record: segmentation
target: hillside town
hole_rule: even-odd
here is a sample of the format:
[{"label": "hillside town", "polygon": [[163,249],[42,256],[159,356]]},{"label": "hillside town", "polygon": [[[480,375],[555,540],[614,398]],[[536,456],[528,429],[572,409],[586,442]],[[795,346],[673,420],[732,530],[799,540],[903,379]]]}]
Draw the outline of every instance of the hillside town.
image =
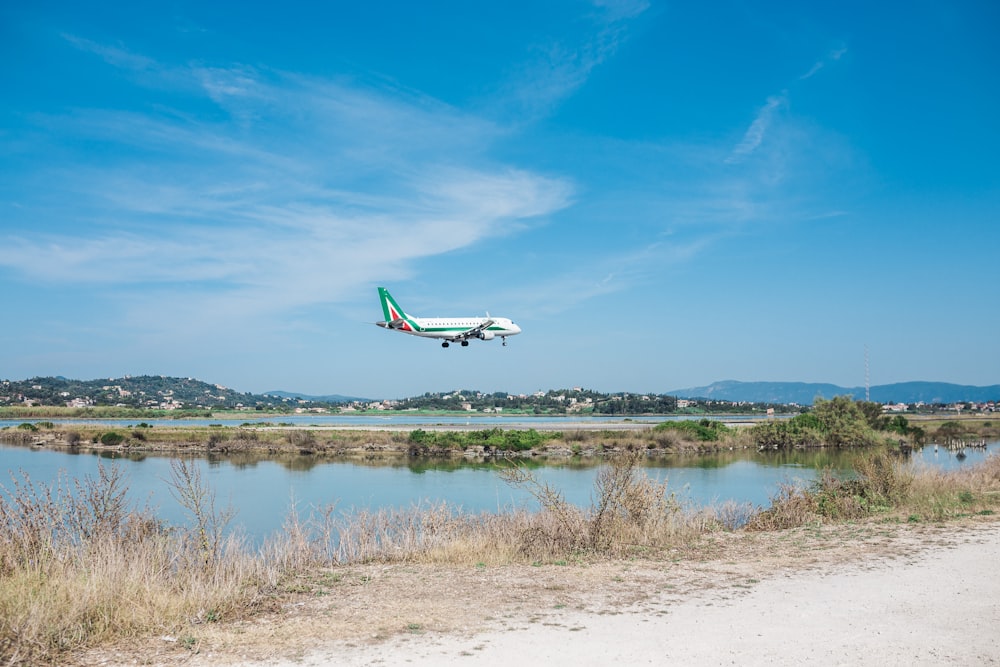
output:
[{"label": "hillside town", "polygon": [[[644,393],[603,393],[579,387],[556,390],[539,390],[530,394],[492,393],[470,390],[428,393],[416,397],[382,400],[301,396],[283,392],[259,394],[239,392],[218,384],[211,384],[191,378],[173,378],[161,376],[125,376],[120,378],[80,381],[57,377],[37,378],[22,381],[0,380],[0,406],[41,407],[54,406],[83,410],[101,407],[129,408],[156,411],[207,410],[260,411],[298,413],[356,413],[376,411],[439,411],[490,414],[640,415],[644,414],[705,413],[767,414],[800,412],[809,407],[795,402],[784,403],[726,400]],[[939,403],[895,401],[882,404],[884,412],[900,414],[939,413],[971,414],[996,412],[997,401],[966,401]]]}]

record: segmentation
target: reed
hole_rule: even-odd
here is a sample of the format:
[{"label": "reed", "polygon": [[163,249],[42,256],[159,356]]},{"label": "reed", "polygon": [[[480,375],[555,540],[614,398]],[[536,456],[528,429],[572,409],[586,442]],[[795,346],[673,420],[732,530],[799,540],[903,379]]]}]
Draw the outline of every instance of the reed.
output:
[{"label": "reed", "polygon": [[218,545],[220,556],[208,567],[190,531],[166,528],[147,510],[129,507],[125,500],[126,486],[118,469],[100,467],[98,477],[70,484],[64,478],[51,487],[37,486],[25,475],[13,477],[11,486],[0,493],[0,661],[9,664],[29,664],[59,661],[67,652],[111,641],[154,633],[174,633],[194,622],[240,617],[253,609],[263,592],[277,581],[277,572],[251,553],[245,542],[232,534]]},{"label": "reed", "polygon": [[407,508],[341,512],[333,505],[289,513],[284,528],[259,547],[225,527],[228,509],[216,509],[212,493],[193,469],[177,463],[167,483],[192,517],[188,526],[164,526],[149,510],[128,504],[126,482],[118,468],[100,466],[97,477],[39,486],[22,473],[0,489],[0,664],[57,663],[81,649],[130,638],[190,633],[197,624],[239,619],[268,607],[316,569],[375,562],[489,565],[653,556],[692,545],[713,532],[738,529],[775,530],[816,522],[833,522],[879,514],[904,520],[934,520],[992,511],[1000,502],[1000,456],[964,472],[904,471],[890,455],[876,453],[860,464],[856,475],[846,479],[825,473],[811,488],[783,487],[766,511],[732,503],[717,508],[695,509],[681,505],[665,484],[651,480],[639,469],[645,452],[626,449],[611,457],[597,477],[590,507],[574,507],[560,492],[523,467],[510,464],[501,475],[509,482],[529,490],[540,509],[471,514],[446,504],[422,504]]},{"label": "reed", "polygon": [[713,514],[706,522],[706,512],[685,510],[674,494],[669,493],[666,482],[654,482],[639,470],[644,455],[641,450],[631,450],[614,455],[596,476],[591,507],[581,508],[567,502],[559,490],[540,480],[530,471],[516,465],[501,470],[500,476],[510,484],[524,488],[538,501],[541,511],[533,515],[533,524],[523,535],[518,547],[521,552],[532,558],[571,553],[582,553],[611,557],[622,557],[641,550],[666,548],[706,530],[725,527],[725,522]]},{"label": "reed", "polygon": [[1000,504],[1000,457],[992,456],[978,466],[965,470],[946,472],[932,468],[913,470],[887,451],[877,450],[857,459],[854,476],[840,476],[827,471],[808,488],[782,486],[767,508],[750,518],[746,526],[752,530],[774,530],[821,522],[852,520],[878,515],[890,520],[923,521],[938,521],[976,514],[992,514]]}]

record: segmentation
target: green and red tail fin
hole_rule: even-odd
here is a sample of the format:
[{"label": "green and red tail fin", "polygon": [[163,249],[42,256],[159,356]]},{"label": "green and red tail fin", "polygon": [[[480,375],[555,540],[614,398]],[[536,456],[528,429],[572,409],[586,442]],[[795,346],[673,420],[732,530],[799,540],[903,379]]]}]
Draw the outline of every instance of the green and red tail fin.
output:
[{"label": "green and red tail fin", "polygon": [[416,328],[410,317],[402,309],[391,295],[385,287],[378,287],[378,291],[385,321],[386,323],[390,324],[390,328],[399,329],[406,331],[411,331]]}]

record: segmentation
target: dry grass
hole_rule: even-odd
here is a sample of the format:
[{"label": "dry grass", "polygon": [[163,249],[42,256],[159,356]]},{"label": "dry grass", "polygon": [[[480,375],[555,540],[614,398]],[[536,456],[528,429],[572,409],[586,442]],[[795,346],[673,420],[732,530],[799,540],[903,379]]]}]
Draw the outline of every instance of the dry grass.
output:
[{"label": "dry grass", "polygon": [[[729,536],[882,515],[901,523],[991,513],[1000,500],[1000,456],[964,473],[904,472],[891,457],[876,452],[859,464],[857,478],[844,480],[827,474],[811,489],[783,488],[770,509],[758,513],[738,504],[696,511],[681,506],[663,483],[652,481],[639,470],[643,451],[625,452],[613,457],[597,477],[591,507],[581,508],[567,503],[561,493],[515,465],[505,473],[506,479],[529,490],[540,503],[540,511],[468,514],[444,504],[343,514],[330,505],[302,518],[293,511],[281,532],[261,547],[253,547],[232,533],[221,532],[226,514],[215,509],[210,492],[193,471],[178,464],[169,483],[192,514],[191,527],[165,527],[146,510],[129,507],[125,501],[126,485],[116,468],[100,468],[98,478],[40,488],[22,475],[0,494],[0,664],[56,663],[87,647],[161,635],[188,637],[198,624],[239,619],[277,605],[313,573],[372,564],[477,567],[655,558],[726,542]],[[751,530],[731,532],[744,524]]]},{"label": "dry grass", "polygon": [[249,553],[244,543],[232,535],[219,544],[219,558],[206,564],[201,544],[191,532],[166,529],[147,512],[126,507],[125,487],[117,469],[100,467],[99,477],[71,485],[62,481],[53,488],[36,486],[26,475],[13,479],[11,487],[0,494],[0,661],[6,664],[28,664],[57,661],[64,653],[108,641],[159,632],[177,632],[192,623],[244,615],[254,608],[264,590],[275,583],[274,571]]},{"label": "dry grass", "polygon": [[776,530],[816,523],[859,519],[874,515],[882,515],[891,520],[904,520],[909,522],[938,521],[977,514],[993,514],[1000,503],[1000,456],[991,456],[980,465],[965,470],[946,472],[932,468],[913,470],[887,452],[877,450],[860,457],[855,464],[856,477],[844,478],[827,471],[808,489],[782,486],[768,508],[749,519],[747,527],[752,530]]},{"label": "dry grass", "polygon": [[[387,430],[355,430],[284,427],[279,424],[239,426],[158,426],[150,428],[139,426],[109,428],[101,425],[80,425],[66,431],[55,425],[28,430],[13,428],[0,429],[0,442],[22,446],[36,444],[55,447],[106,449],[127,452],[213,453],[230,455],[256,453],[269,456],[277,454],[305,454],[333,457],[348,455],[376,456],[421,453],[436,455],[461,455],[463,451],[459,445],[441,445],[423,450],[410,441],[410,432]],[[690,432],[637,427],[619,430],[570,430],[544,438],[533,453],[544,455],[558,451],[563,456],[567,451],[588,456],[621,451],[645,451],[651,454],[694,452],[749,448],[753,446],[747,429],[736,429],[721,436],[720,440],[711,442],[700,441]],[[122,441],[109,446],[101,440],[110,433],[117,434]]]},{"label": "dry grass", "polygon": [[965,471],[946,472],[929,468],[919,471],[913,478],[904,504],[909,516],[924,520],[939,521],[956,515],[990,513],[1000,504],[1000,456],[991,456],[980,465]]},{"label": "dry grass", "polygon": [[118,469],[100,467],[98,479],[87,478],[71,487],[62,480],[52,488],[34,485],[26,476],[15,478],[0,500],[0,659],[10,664],[57,661],[68,652],[113,641],[155,634],[182,634],[194,624],[235,618],[254,612],[288,581],[311,569],[365,563],[418,563],[488,565],[557,561],[569,557],[618,557],[667,546],[722,526],[712,513],[683,511],[663,485],[650,480],[636,471],[642,452],[618,456],[598,477],[593,508],[576,509],[550,488],[541,512],[515,511],[502,514],[467,514],[444,504],[340,514],[333,507],[321,508],[305,519],[291,513],[282,531],[258,550],[231,534],[223,536],[226,514],[215,509],[214,500],[193,467],[179,459],[172,468],[171,491],[192,517],[190,528],[163,527],[148,511],[129,508],[125,500],[126,487]]},{"label": "dry grass", "polygon": [[684,509],[673,494],[669,493],[666,482],[654,482],[637,469],[643,460],[642,451],[634,450],[614,455],[596,476],[592,505],[588,508],[581,508],[567,502],[560,491],[537,479],[530,471],[516,465],[502,470],[501,477],[509,483],[525,488],[540,503],[541,511],[529,516],[531,525],[521,533],[518,548],[525,556],[535,559],[562,557],[569,553],[599,555],[607,557],[624,557],[640,551],[665,548],[705,531],[723,529],[733,516],[733,506],[727,506],[721,516],[712,511],[689,511]]},{"label": "dry grass", "polygon": [[416,506],[406,509],[386,508],[338,516],[334,507],[320,508],[304,519],[293,512],[286,521],[279,540],[268,544],[265,551],[286,570],[320,566],[366,563],[440,563],[465,565],[549,562],[574,556],[622,557],[641,551],[670,547],[709,530],[720,530],[743,522],[750,509],[731,503],[718,510],[687,510],[680,505],[664,484],[653,481],[637,469],[644,456],[638,451],[615,455],[596,477],[593,506],[581,509],[565,500],[559,491],[537,480],[527,469],[513,464],[500,474],[509,483],[525,487],[540,503],[541,511],[514,510],[498,514],[486,512],[471,515],[444,503]]},{"label": "dry grass", "polygon": [[87,554],[65,555],[36,564],[27,564],[0,579],[0,658],[11,664],[57,661],[63,653],[94,645],[154,633],[174,634],[195,623],[242,617],[254,608],[258,595],[246,587],[248,582],[264,583],[257,561],[245,557],[237,544],[226,564],[209,570],[178,568],[175,549],[168,542],[111,540],[105,539],[88,544]]}]

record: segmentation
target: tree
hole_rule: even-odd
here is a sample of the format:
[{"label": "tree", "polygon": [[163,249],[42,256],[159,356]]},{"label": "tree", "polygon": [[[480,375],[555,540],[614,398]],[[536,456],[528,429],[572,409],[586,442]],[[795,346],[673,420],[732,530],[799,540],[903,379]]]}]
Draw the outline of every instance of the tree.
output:
[{"label": "tree", "polygon": [[879,430],[885,430],[888,421],[884,414],[882,404],[869,401],[858,401],[856,404],[864,416],[868,424],[872,429]]},{"label": "tree", "polygon": [[850,396],[839,396],[829,400],[819,398],[815,400],[812,413],[822,425],[824,444],[840,447],[872,444],[873,438],[866,416],[859,405],[853,401]]}]

